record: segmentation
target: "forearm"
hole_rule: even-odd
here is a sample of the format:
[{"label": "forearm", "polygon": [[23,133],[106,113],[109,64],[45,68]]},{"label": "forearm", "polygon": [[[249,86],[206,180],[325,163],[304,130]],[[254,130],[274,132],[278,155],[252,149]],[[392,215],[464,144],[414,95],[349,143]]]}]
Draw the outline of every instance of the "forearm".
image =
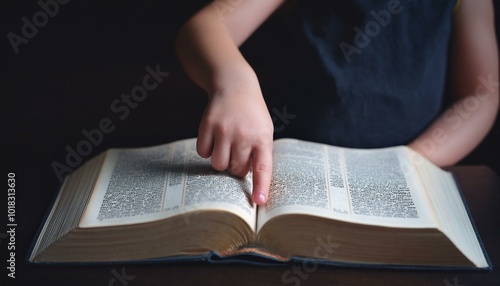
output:
[{"label": "forearm", "polygon": [[229,35],[224,23],[220,19],[215,9],[207,9],[211,6],[207,6],[188,21],[180,30],[176,42],[176,53],[183,67],[190,78],[202,88],[210,94],[219,89],[229,86],[228,83],[231,83],[231,77],[237,77],[241,79],[244,75],[239,75],[242,73],[252,74],[252,70]]},{"label": "forearm", "polygon": [[284,0],[243,0],[231,1],[217,0],[206,6],[183,25],[179,32],[175,43],[177,56],[188,75],[199,85],[210,94],[216,90],[228,88],[250,80],[255,85],[256,77],[253,71],[240,52],[238,48]]},{"label": "forearm", "polygon": [[413,149],[439,166],[446,166],[454,164],[458,162],[468,154],[482,141],[489,131],[494,123],[498,110],[499,103],[498,84],[498,76],[496,79],[481,76],[483,83],[478,83],[476,94],[461,99],[450,107],[437,119],[419,136],[412,142],[408,145]]},{"label": "forearm", "polygon": [[426,130],[409,145],[435,163],[441,166],[454,164],[463,158],[477,146],[487,134],[494,123],[499,106],[498,50],[494,27],[493,5],[491,1],[485,0],[480,1],[468,0],[462,0],[458,10],[454,16],[452,41],[451,46],[450,69],[451,88],[455,103],[450,107]]}]

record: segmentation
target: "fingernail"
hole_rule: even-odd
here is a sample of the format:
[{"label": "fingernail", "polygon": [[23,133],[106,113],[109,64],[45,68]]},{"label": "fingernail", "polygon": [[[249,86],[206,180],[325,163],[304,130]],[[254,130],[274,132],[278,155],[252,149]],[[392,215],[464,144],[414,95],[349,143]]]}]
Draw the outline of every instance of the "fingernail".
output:
[{"label": "fingernail", "polygon": [[263,204],[266,202],[266,196],[262,193],[258,194],[256,197],[256,202],[254,203],[260,204],[258,205]]}]

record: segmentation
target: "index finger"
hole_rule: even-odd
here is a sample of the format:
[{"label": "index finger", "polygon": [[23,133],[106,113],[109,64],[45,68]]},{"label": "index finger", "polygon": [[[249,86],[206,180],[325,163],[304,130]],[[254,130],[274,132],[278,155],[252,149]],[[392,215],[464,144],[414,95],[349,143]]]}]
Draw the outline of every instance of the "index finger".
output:
[{"label": "index finger", "polygon": [[252,199],[256,204],[261,205],[265,204],[268,198],[269,190],[270,185],[272,176],[272,165],[273,161],[272,152],[272,148],[266,147],[262,147],[255,150],[252,161],[253,177],[253,188]]}]

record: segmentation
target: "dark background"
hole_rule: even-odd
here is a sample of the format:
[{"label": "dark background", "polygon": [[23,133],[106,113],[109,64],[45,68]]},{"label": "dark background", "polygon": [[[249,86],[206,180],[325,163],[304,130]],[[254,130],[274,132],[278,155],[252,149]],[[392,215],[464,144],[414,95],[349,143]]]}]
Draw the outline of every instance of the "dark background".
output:
[{"label": "dark background", "polygon": [[[184,75],[175,61],[171,46],[178,24],[206,1],[146,1],[140,4],[133,1],[74,1],[59,5],[59,10],[27,43],[19,45],[19,53],[15,53],[7,37],[9,31],[21,35],[22,18],[26,17],[32,22],[33,15],[41,9],[36,1],[0,1],[0,53],[1,139],[3,151],[0,159],[4,181],[10,171],[16,174],[17,264],[17,277],[26,275],[26,267],[22,261],[53,195],[57,188],[59,181],[51,165],[56,162],[66,165],[67,146],[74,149],[86,139],[82,131],[96,129],[103,118],[109,118],[115,126],[114,131],[104,135],[101,143],[93,146],[89,155],[82,157],[83,162],[110,147],[133,147],[154,145],[196,136],[200,117],[206,102],[206,95]],[[264,29],[273,23],[273,18],[242,47],[244,53],[259,75],[264,93],[269,97],[273,90],[274,74],[265,67],[275,52],[288,53],[285,45],[278,43],[272,29]],[[154,69],[159,63],[161,71],[171,71],[170,75],[122,120],[110,108],[112,102],[142,83],[148,65]],[[490,166],[496,173],[500,173],[499,147],[500,125],[497,117],[496,125],[481,145],[459,164],[484,164]],[[7,257],[4,237],[0,236],[1,258]],[[1,194],[2,210],[6,207],[7,187]],[[290,62],[281,64],[293,64],[293,58],[300,55],[289,54]],[[497,20],[500,1],[495,1]],[[0,228],[0,235],[5,234],[4,223]],[[274,107],[270,98],[269,109]],[[70,269],[78,275],[78,269]],[[1,280],[5,277],[3,267]],[[107,274],[112,267],[104,269]]]}]

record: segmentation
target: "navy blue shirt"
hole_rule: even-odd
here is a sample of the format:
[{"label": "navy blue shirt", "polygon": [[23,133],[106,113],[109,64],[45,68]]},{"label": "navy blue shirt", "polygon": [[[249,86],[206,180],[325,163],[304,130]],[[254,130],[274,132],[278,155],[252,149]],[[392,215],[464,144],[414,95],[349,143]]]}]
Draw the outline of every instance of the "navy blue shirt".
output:
[{"label": "navy blue shirt", "polygon": [[360,0],[338,1],[305,0],[299,2],[287,27],[294,38],[290,47],[296,57],[288,59],[293,63],[283,70],[284,97],[282,103],[288,113],[295,115],[281,132],[276,132],[276,137],[290,137],[348,147],[369,148],[407,144],[425,129],[438,115],[441,109],[445,87],[452,16],[456,0],[425,1],[421,0]]}]

